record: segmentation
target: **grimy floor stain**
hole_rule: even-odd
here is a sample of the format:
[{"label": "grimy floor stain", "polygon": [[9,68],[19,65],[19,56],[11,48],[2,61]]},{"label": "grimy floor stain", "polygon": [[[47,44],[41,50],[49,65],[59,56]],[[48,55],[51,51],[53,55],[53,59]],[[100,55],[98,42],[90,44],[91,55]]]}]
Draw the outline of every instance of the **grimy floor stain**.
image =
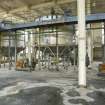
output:
[{"label": "grimy floor stain", "polygon": [[[77,73],[74,74],[74,72],[68,75],[68,73],[66,74],[62,73],[63,74],[57,73],[50,73],[46,72],[41,74],[41,72],[34,72],[30,73],[14,71],[2,71],[1,69],[0,74],[0,105],[81,105],[105,105],[105,80],[104,78],[100,78],[96,76],[95,79],[91,78],[86,82],[90,85],[87,88],[82,91],[78,88],[77,84],[78,84],[77,78],[71,78],[75,75],[77,75]],[[88,74],[89,76],[91,75],[89,74]],[[91,77],[95,77],[93,76],[92,76]],[[67,78],[66,76],[67,75]]]},{"label": "grimy floor stain", "polygon": [[60,90],[58,88],[52,87],[38,87],[36,88],[21,90],[18,94],[6,96],[0,98],[0,105],[63,105],[62,97],[60,95]]}]

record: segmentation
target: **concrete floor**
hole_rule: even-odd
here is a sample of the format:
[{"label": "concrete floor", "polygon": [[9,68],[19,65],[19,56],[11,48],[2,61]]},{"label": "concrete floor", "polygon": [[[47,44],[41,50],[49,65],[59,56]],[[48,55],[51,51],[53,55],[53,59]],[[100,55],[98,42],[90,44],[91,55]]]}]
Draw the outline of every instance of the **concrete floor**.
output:
[{"label": "concrete floor", "polygon": [[90,70],[87,71],[87,75],[88,81],[87,80],[88,87],[84,89],[82,88],[78,88],[77,81],[77,76],[78,72],[73,70],[69,70],[65,72],[63,71],[57,72],[39,71],[27,72],[11,70],[10,71],[5,69],[0,69],[0,105],[105,105],[105,77],[99,77],[96,75],[98,71],[96,66],[94,69]]}]

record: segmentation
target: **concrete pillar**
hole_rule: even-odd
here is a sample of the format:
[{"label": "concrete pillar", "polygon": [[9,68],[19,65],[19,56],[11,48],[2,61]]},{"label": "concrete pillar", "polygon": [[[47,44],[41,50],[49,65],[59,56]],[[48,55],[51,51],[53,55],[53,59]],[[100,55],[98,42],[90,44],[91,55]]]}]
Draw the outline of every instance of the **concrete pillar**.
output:
[{"label": "concrete pillar", "polygon": [[79,33],[78,40],[78,56],[79,58],[78,59],[79,63],[78,61],[79,66],[78,64],[79,68],[78,66],[79,72],[79,76],[78,77],[79,81],[78,82],[79,86],[81,86],[85,87],[86,85],[86,68],[85,63],[86,59],[85,61],[86,57],[86,37],[85,22],[85,0],[77,0],[77,4],[78,14],[78,29]]}]

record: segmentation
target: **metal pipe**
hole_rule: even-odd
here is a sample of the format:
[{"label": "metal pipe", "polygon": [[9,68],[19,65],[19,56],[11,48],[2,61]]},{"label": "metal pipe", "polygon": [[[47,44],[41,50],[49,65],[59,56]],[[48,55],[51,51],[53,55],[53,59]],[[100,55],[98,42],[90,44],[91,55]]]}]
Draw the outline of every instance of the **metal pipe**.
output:
[{"label": "metal pipe", "polygon": [[9,44],[8,51],[9,63],[9,70],[11,70],[11,44],[10,40],[11,38],[9,33]]},{"label": "metal pipe", "polygon": [[47,59],[48,63],[48,71],[50,68],[50,54],[48,54],[48,61]]},{"label": "metal pipe", "polygon": [[40,41],[41,29],[39,27],[39,34],[38,38],[39,36],[38,40],[39,38],[38,48],[39,52],[38,57],[38,62],[39,70],[41,70],[40,59]]},{"label": "metal pipe", "polygon": [[104,60],[103,58],[103,63],[105,63],[105,21],[104,24],[104,49],[103,47],[104,51],[104,54],[103,52],[104,58],[103,56]]},{"label": "metal pipe", "polygon": [[46,69],[46,54],[45,56],[46,46],[45,49],[43,51],[43,60],[45,63],[43,65]]},{"label": "metal pipe", "polygon": [[73,67],[74,65],[74,70],[76,70],[76,39],[75,30],[75,26],[73,24],[73,30],[74,40],[73,38],[74,42],[73,48],[74,52],[74,62],[73,65],[74,63]]},{"label": "metal pipe", "polygon": [[3,57],[4,59],[3,61],[4,65],[4,69],[5,67],[5,56]]},{"label": "metal pipe", "polygon": [[12,59],[12,54],[10,58],[11,58],[11,68],[13,66]]},{"label": "metal pipe", "polygon": [[78,55],[79,59],[79,66],[78,69],[79,71],[78,80],[79,78],[78,83],[80,87],[82,87],[80,86],[85,87],[86,87],[86,64],[85,66],[86,58],[86,35],[85,24],[86,26],[85,19],[85,0],[77,0],[77,4],[78,14],[78,29],[79,33],[78,40],[78,53],[79,57]]},{"label": "metal pipe", "polygon": [[26,44],[25,35],[24,33],[24,48],[25,46],[24,52],[25,58],[26,60],[26,50],[25,52],[26,48]]},{"label": "metal pipe", "polygon": [[[89,62],[89,68],[93,67],[92,66],[92,52],[93,46],[92,42],[93,44],[92,35],[92,30],[88,30],[87,33],[87,46],[88,50]],[[91,28],[91,27],[90,23],[88,27]]]},{"label": "metal pipe", "polygon": [[1,53],[2,55],[1,50],[1,32],[0,34],[0,69],[1,67],[2,57]]},{"label": "metal pipe", "polygon": [[[91,42],[92,40],[91,45],[91,49],[92,47],[91,52],[91,65],[93,61],[93,40],[94,38],[93,37],[94,33],[92,29],[91,32]],[[92,27],[91,23],[90,25],[90,29]],[[92,65],[91,66],[92,68]]]},{"label": "metal pipe", "polygon": [[15,70],[16,68],[17,56],[17,35],[15,30]]},{"label": "metal pipe", "polygon": [[55,57],[55,55],[49,46],[48,48],[53,56]]},{"label": "metal pipe", "polygon": [[44,65],[44,52],[42,50],[42,68]]},{"label": "metal pipe", "polygon": [[57,33],[58,29],[56,25],[56,68],[58,72],[59,68],[59,64],[58,66],[59,60],[59,52],[58,39],[58,31]]},{"label": "metal pipe", "polygon": [[29,32],[28,34],[28,57],[30,70],[31,70],[31,40]]}]

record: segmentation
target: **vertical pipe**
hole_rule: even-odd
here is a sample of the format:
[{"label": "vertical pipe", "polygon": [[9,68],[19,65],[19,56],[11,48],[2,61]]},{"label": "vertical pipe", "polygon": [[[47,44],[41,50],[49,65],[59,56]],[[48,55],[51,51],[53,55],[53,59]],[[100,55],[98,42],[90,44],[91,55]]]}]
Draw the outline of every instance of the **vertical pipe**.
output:
[{"label": "vertical pipe", "polygon": [[104,51],[103,55],[104,55],[103,63],[105,63],[105,21],[104,24]]},{"label": "vertical pipe", "polygon": [[39,70],[41,70],[40,59],[40,41],[41,29],[39,27],[39,35],[38,40],[39,38],[38,50],[39,50],[38,57],[38,62]]},{"label": "vertical pipe", "polygon": [[44,65],[43,61],[44,63],[44,56],[43,58],[44,55],[42,50],[42,66]]},{"label": "vertical pipe", "polygon": [[[89,65],[91,69],[92,63],[92,47],[93,49],[92,44],[92,31],[90,29],[88,32],[89,34],[87,40],[88,38],[88,54],[90,62],[90,65]],[[91,0],[87,0],[87,15],[90,15],[91,13]],[[89,24],[89,28],[91,28],[91,24]]]},{"label": "vertical pipe", "polygon": [[73,67],[74,65],[74,70],[76,70],[76,42],[75,29],[75,25],[73,25],[73,30],[74,40],[73,38],[74,42],[74,46],[73,44],[74,48],[73,46],[74,56],[74,60],[73,65],[74,63]]},{"label": "vertical pipe", "polygon": [[59,60],[59,52],[58,39],[58,29],[56,25],[56,68],[58,72],[59,68],[59,64],[58,66]]},{"label": "vertical pipe", "polygon": [[48,63],[48,71],[50,67],[49,68],[50,64],[50,58],[49,60],[50,55],[48,53],[48,59],[47,57]]},{"label": "vertical pipe", "polygon": [[47,68],[47,59],[46,54],[44,58],[45,60],[45,68]]},{"label": "vertical pipe", "polygon": [[25,60],[26,58],[26,34],[24,32],[24,48]]},{"label": "vertical pipe", "polygon": [[10,58],[11,58],[11,68],[13,64],[12,65],[12,54]]},{"label": "vertical pipe", "polygon": [[[91,64],[91,68],[92,67],[93,57],[93,40],[94,38],[93,37],[94,33],[92,29],[91,32],[91,49],[92,47],[91,52],[91,62],[90,60]],[[91,25],[90,23],[90,30],[92,26]]]},{"label": "vertical pipe", "polygon": [[78,15],[78,29],[79,33],[78,40],[78,51],[79,57],[78,55],[79,59],[79,68],[78,66],[79,72],[78,79],[79,79],[78,83],[80,87],[83,86],[81,87],[86,87],[86,64],[85,66],[86,58],[86,35],[85,24],[86,26],[85,19],[85,0],[77,0]]},{"label": "vertical pipe", "polygon": [[76,45],[74,43],[74,70],[76,70]]},{"label": "vertical pipe", "polygon": [[17,56],[17,34],[15,30],[15,70],[16,68]]},{"label": "vertical pipe", "polygon": [[11,50],[10,52],[11,48],[11,38],[9,33],[9,45],[8,50],[9,62],[9,70],[11,70]]},{"label": "vertical pipe", "polygon": [[5,56],[3,57],[4,59],[3,61],[4,65],[4,69],[5,67]]},{"label": "vertical pipe", "polygon": [[24,47],[23,51],[24,55],[24,59],[26,60],[26,51],[25,46],[26,48],[25,39],[25,30],[24,33]]},{"label": "vertical pipe", "polygon": [[64,64],[65,60],[63,55],[62,60],[63,58],[63,68],[64,66],[65,62]]},{"label": "vertical pipe", "polygon": [[2,58],[1,49],[1,32],[0,34],[0,69],[1,67]]},{"label": "vertical pipe", "polygon": [[[90,64],[89,65],[90,69],[92,65],[92,30],[88,30],[87,33],[87,42],[88,54],[90,63],[89,61]],[[89,23],[89,28],[91,28],[91,25]]]},{"label": "vertical pipe", "polygon": [[28,35],[28,54],[29,66],[31,70],[31,40],[29,32]]}]

